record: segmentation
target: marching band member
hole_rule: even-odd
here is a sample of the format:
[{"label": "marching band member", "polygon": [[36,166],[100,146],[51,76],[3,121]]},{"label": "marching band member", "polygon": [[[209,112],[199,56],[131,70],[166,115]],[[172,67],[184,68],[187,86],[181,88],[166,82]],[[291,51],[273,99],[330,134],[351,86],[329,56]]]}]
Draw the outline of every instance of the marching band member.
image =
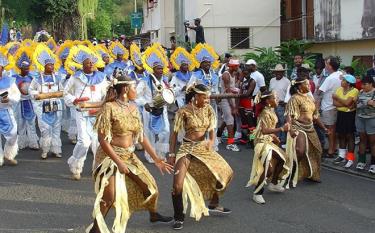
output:
[{"label": "marching band member", "polygon": [[143,79],[149,75],[145,70],[143,66],[142,59],[142,55],[140,51],[140,48],[134,43],[133,42],[130,46],[130,57],[132,64],[129,68],[128,71],[129,76],[138,83],[139,83],[139,81]]},{"label": "marching band member", "polygon": [[106,67],[110,65],[113,61],[113,60],[109,54],[108,49],[103,45],[96,45],[95,48],[96,52],[100,55],[105,65],[106,66],[102,68],[98,68],[99,71],[104,72],[107,78],[107,79],[111,79],[110,78],[113,73],[113,70],[111,73],[111,69],[107,68]]},{"label": "marching band member", "polygon": [[147,209],[150,215],[150,223],[162,222],[167,223],[172,221],[172,217],[163,216],[157,212],[157,203],[159,195],[157,185],[153,177],[134,152],[136,143],[141,143],[155,161],[155,166],[162,172],[170,173],[172,170],[172,166],[166,163],[163,159],[159,158],[151,144],[144,135],[142,121],[137,107],[129,101],[135,101],[136,95],[136,82],[123,74],[114,76],[112,85],[109,89],[103,106],[97,118],[94,128],[98,131],[100,146],[95,156],[93,175],[95,180],[95,186],[96,198],[93,212],[94,222],[87,230],[88,233],[110,232],[105,222],[105,217],[111,208],[115,206],[116,212],[115,220],[111,232],[120,233],[124,233],[126,229],[127,223],[132,213]]},{"label": "marching band member", "polygon": [[29,93],[29,87],[33,79],[33,77],[30,72],[32,65],[32,59],[33,47],[21,47],[17,52],[15,56],[15,67],[17,74],[12,76],[16,79],[17,85],[21,94],[21,100],[17,108],[17,114],[18,141],[19,149],[23,149],[27,147],[37,150],[39,149],[38,138],[36,130],[36,115],[33,107],[32,98]]},{"label": "marching band member", "polygon": [[272,182],[268,185],[268,189],[273,192],[285,192],[283,186],[289,174],[290,170],[289,163],[290,159],[282,149],[277,145],[280,143],[280,139],[276,135],[280,132],[287,132],[289,129],[289,124],[287,123],[280,128],[276,128],[278,119],[274,109],[278,103],[276,96],[272,92],[266,91],[264,93],[259,92],[256,97],[255,102],[260,105],[257,128],[254,133],[255,135],[255,143],[254,154],[250,178],[247,186],[255,186],[253,197],[254,202],[261,204],[265,204],[265,201],[262,195],[264,191],[264,187],[268,178]]},{"label": "marching band member", "polygon": [[186,87],[192,75],[192,71],[195,67],[192,57],[190,53],[186,51],[186,49],[182,47],[177,47],[174,51],[171,56],[170,60],[173,66],[177,71],[174,74],[171,80],[170,85],[174,91],[176,99],[177,105],[180,108],[185,105],[185,93]]},{"label": "marching band member", "polygon": [[107,74],[111,74],[111,76],[116,68],[117,68],[125,71],[131,64],[132,63],[128,60],[129,56],[129,51],[119,42],[112,42],[109,48],[110,54],[114,60],[114,61],[107,66],[106,67],[104,72]]},{"label": "marching band member", "polygon": [[[74,148],[72,156],[67,160],[74,180],[79,180],[80,178],[89,147],[91,147],[93,154],[95,154],[98,146],[97,134],[93,131],[93,125],[96,119],[96,113],[105,97],[108,84],[105,78],[105,74],[94,69],[97,67],[104,67],[104,63],[98,55],[98,54],[83,45],[80,45],[72,47],[66,62],[66,66],[73,67],[77,70],[69,80],[64,90],[64,99],[67,105],[68,106],[77,108],[75,115],[77,125],[78,137],[77,143]],[[86,103],[99,105],[90,109],[86,109],[81,105]]]},{"label": "marching band member", "polygon": [[29,92],[35,101],[33,101],[34,105],[34,109],[36,113],[38,121],[38,125],[41,132],[40,142],[40,146],[42,150],[41,158],[46,160],[48,152],[52,152],[57,158],[61,158],[61,140],[60,135],[61,131],[62,111],[62,104],[61,100],[63,93],[63,88],[60,76],[56,75],[55,70],[58,70],[59,66],[57,58],[45,44],[39,43],[35,49],[33,56],[33,62],[40,73],[32,80],[29,88]]},{"label": "marching band member", "polygon": [[[189,199],[191,207],[190,216],[198,220],[203,216],[207,216],[209,212],[214,213],[228,214],[232,211],[219,205],[219,195],[223,194],[233,177],[233,172],[231,168],[228,164],[218,153],[213,150],[215,134],[215,128],[217,124],[217,118],[213,109],[209,104],[209,100],[210,90],[203,84],[193,85],[187,88],[186,100],[187,104],[183,107],[179,109],[176,115],[174,126],[174,130],[171,135],[170,146],[170,151],[168,160],[170,164],[174,165],[174,177],[173,184],[172,199],[174,210],[174,223],[173,228],[177,230],[182,229],[184,218],[184,212],[186,212],[188,200]],[[177,135],[182,129],[185,133],[183,142],[176,155],[175,150]],[[205,204],[205,200],[211,200],[207,209]],[[207,133],[210,136],[206,139]]]},{"label": "marching band member", "polygon": [[[143,106],[144,108],[142,114],[145,132],[145,134],[153,146],[156,150],[158,155],[165,157],[165,155],[168,151],[169,141],[169,134],[170,132],[167,108],[165,105],[157,106],[153,105],[153,100],[158,97],[161,97],[163,93],[172,93],[171,99],[174,99],[173,92],[169,91],[168,78],[164,75],[169,72],[167,59],[156,46],[149,46],[142,57],[143,65],[146,70],[150,73],[147,77],[140,81],[137,87],[137,98],[135,101],[138,106]],[[153,161],[146,150],[145,155],[148,162],[153,163]]]},{"label": "marching band member", "polygon": [[[15,82],[15,79],[10,77],[4,69],[8,70],[12,67],[5,54],[6,54],[4,48],[1,48],[0,51],[0,166],[2,166],[4,162],[4,158],[8,161],[10,165],[17,165],[17,161],[15,158],[18,152],[18,146],[17,123],[14,114],[13,110],[15,105],[19,102],[20,98],[20,93]],[[1,135],[5,138],[5,145],[3,150]]]}]

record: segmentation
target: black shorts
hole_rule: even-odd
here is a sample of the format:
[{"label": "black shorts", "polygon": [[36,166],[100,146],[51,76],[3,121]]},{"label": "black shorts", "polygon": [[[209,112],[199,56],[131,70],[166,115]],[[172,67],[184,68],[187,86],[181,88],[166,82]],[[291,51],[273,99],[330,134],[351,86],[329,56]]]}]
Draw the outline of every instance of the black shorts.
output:
[{"label": "black shorts", "polygon": [[347,134],[354,133],[356,130],[355,123],[356,111],[348,112],[337,111],[337,112],[336,132],[336,133],[341,134]]}]

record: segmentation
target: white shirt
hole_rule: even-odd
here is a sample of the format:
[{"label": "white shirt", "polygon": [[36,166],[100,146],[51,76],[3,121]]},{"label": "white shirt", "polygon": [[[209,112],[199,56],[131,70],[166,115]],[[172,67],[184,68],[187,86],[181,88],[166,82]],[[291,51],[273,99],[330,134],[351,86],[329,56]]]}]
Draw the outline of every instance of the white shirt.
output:
[{"label": "white shirt", "polygon": [[252,73],[251,72],[250,77],[254,79],[256,83],[256,85],[253,92],[253,96],[256,96],[257,94],[260,90],[260,88],[265,86],[265,81],[264,76],[258,71],[256,71]]},{"label": "white shirt", "polygon": [[289,87],[290,85],[290,81],[285,77],[283,77],[279,80],[275,79],[277,78],[272,78],[270,81],[269,90],[272,91],[274,91],[277,95],[277,99],[278,97],[279,101],[284,101]]},{"label": "white shirt", "polygon": [[323,97],[321,103],[321,110],[324,111],[335,109],[335,105],[334,107],[333,102],[332,96],[335,92],[341,85],[341,81],[340,76],[343,74],[339,71],[336,71],[328,76],[323,83],[319,88],[319,90],[323,92]]}]

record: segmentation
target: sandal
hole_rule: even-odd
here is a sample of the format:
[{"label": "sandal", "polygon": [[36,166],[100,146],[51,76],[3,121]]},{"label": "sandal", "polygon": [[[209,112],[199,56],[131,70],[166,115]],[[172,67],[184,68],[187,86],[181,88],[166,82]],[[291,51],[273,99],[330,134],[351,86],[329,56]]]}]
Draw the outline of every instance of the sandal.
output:
[{"label": "sandal", "polygon": [[232,211],[229,209],[225,208],[221,206],[208,206],[209,212],[214,213],[226,214],[230,214]]}]

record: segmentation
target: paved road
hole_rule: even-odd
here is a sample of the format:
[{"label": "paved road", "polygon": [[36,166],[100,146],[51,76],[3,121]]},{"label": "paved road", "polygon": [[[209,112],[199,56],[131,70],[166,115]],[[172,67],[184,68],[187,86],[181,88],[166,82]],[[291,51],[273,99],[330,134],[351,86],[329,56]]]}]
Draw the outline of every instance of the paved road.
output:
[{"label": "paved road", "polygon": [[[262,206],[255,204],[250,200],[251,190],[244,187],[249,177],[252,151],[243,147],[242,153],[230,153],[223,150],[222,154],[235,171],[235,177],[232,184],[222,199],[222,203],[234,211],[230,216],[214,216],[203,218],[199,223],[187,218],[183,232],[190,233],[246,233],[250,232],[281,233],[285,232],[292,233],[337,233],[341,232],[356,233],[375,232],[375,181],[348,175],[339,172],[323,169],[322,174],[323,183],[319,184],[309,183],[300,183],[297,188],[282,194],[265,193],[266,205]],[[89,224],[94,198],[93,186],[90,174],[92,155],[88,157],[82,180],[78,182],[69,179],[70,176],[66,160],[74,147],[64,140],[63,159],[51,158],[43,161],[39,159],[39,152],[27,150],[21,151],[18,158],[20,164],[16,167],[5,166],[0,168],[0,233],[17,232],[84,232],[85,227]],[[175,232],[168,226],[162,225],[153,225],[148,222],[148,216],[146,212],[134,214],[130,220],[127,233]],[[172,215],[172,207],[170,198],[171,182],[171,176],[161,176],[151,164],[150,171],[156,178],[161,194],[159,204],[161,213]],[[108,217],[108,223],[112,223],[113,213]]]}]

